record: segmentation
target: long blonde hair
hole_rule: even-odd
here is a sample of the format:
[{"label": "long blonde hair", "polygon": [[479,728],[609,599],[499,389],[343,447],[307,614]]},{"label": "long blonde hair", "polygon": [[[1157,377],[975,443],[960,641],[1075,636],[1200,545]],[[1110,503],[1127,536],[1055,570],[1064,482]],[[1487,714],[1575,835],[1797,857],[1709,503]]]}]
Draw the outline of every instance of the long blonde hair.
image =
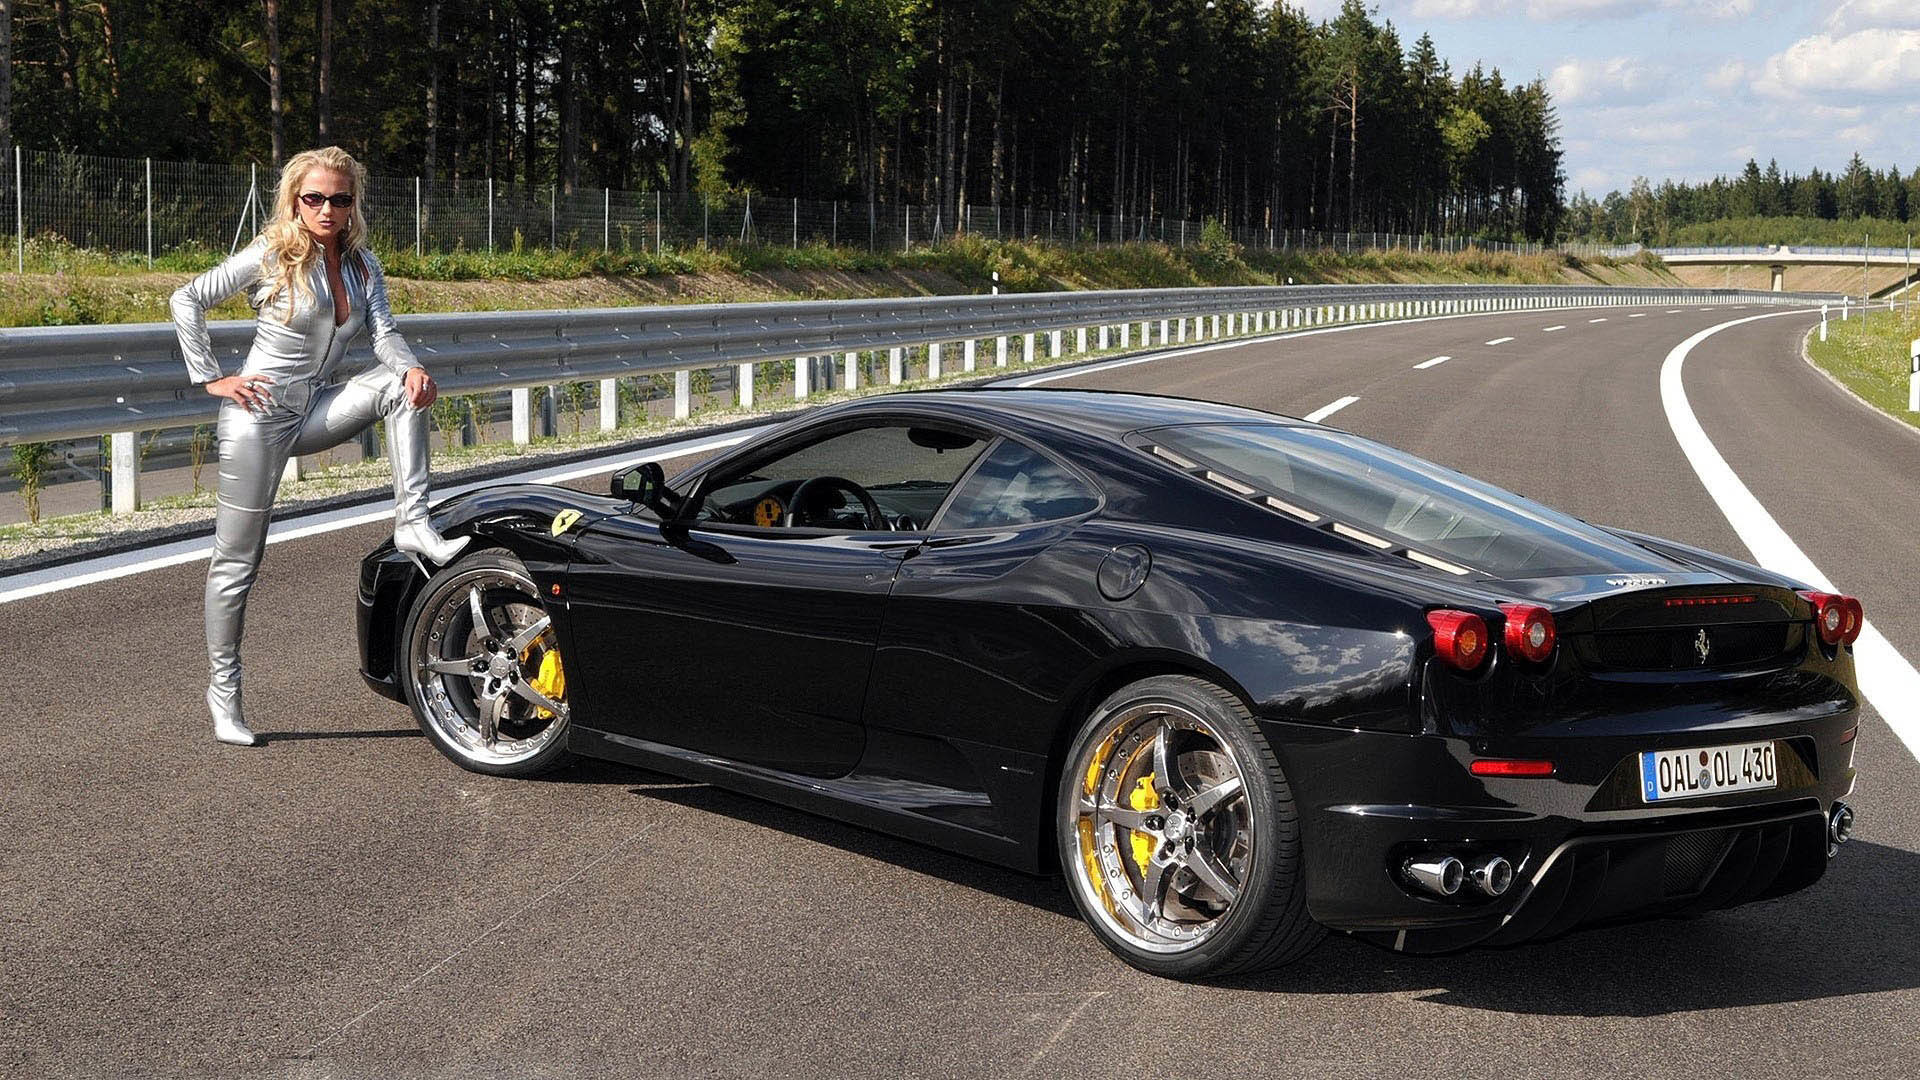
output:
[{"label": "long blonde hair", "polygon": [[345,226],[337,236],[344,263],[349,256],[358,262],[365,247],[367,227],[362,211],[367,178],[366,169],[341,147],[331,146],[296,153],[282,168],[270,220],[260,231],[266,242],[268,290],[261,307],[269,306],[283,293],[291,291],[293,301],[288,310],[288,320],[309,294],[309,275],[315,259],[324,257],[321,245],[300,220],[298,198],[307,173],[316,168],[332,169],[348,177],[354,200]]}]

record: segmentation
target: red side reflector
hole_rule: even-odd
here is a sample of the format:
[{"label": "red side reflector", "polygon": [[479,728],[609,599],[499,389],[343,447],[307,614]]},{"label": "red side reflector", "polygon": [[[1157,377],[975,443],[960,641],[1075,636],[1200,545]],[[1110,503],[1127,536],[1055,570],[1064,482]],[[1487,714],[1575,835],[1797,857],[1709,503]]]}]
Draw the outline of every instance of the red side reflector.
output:
[{"label": "red side reflector", "polygon": [[1844,744],[1853,741],[1857,734],[1857,726],[1849,728],[1840,736],[1839,743]]},{"label": "red side reflector", "polygon": [[1554,763],[1548,760],[1526,759],[1476,759],[1470,763],[1470,772],[1476,776],[1543,777],[1552,776],[1555,771]]},{"label": "red side reflector", "polygon": [[1721,596],[1676,597],[1664,600],[1664,606],[1671,607],[1708,606],[1750,603],[1756,601],[1753,595],[1728,595]]}]

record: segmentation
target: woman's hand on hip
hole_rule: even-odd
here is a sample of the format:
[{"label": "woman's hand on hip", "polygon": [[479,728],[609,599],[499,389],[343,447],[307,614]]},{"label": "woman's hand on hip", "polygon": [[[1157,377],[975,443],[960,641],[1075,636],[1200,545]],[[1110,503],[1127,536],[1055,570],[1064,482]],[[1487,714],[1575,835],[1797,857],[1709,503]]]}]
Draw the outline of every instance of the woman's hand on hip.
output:
[{"label": "woman's hand on hip", "polygon": [[417,366],[407,370],[404,379],[404,386],[408,402],[415,408],[425,408],[432,405],[437,398],[437,385],[425,368]]},{"label": "woman's hand on hip", "polygon": [[209,394],[231,400],[251,411],[255,411],[268,407],[271,403],[271,397],[263,387],[274,385],[272,377],[262,374],[228,376],[209,381],[203,385]]}]

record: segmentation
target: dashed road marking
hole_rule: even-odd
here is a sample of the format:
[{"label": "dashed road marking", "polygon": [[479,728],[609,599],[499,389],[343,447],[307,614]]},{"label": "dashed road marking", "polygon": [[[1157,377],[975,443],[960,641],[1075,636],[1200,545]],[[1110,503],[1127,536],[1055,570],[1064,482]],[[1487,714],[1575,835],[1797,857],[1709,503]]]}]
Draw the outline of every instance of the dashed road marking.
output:
[{"label": "dashed road marking", "polygon": [[1601,323],[1609,320],[1605,317],[1589,319],[1589,324]]},{"label": "dashed road marking", "polygon": [[[1760,320],[1811,312],[1800,310],[1751,316],[1724,322],[1695,333],[1669,352],[1660,371],[1660,396],[1670,426],[1687,459],[1729,523],[1760,565],[1824,591],[1841,592],[1782,528],[1728,464],[1701,427],[1687,399],[1682,378],[1683,365],[1692,348],[1722,330]],[[1853,647],[1859,690],[1916,758],[1920,758],[1920,673],[1868,620]]]},{"label": "dashed road marking", "polygon": [[1646,313],[1635,313],[1626,316],[1631,319],[1646,317]]},{"label": "dashed road marking", "polygon": [[1493,346],[1509,342],[1515,339],[1510,336],[1504,336],[1485,342],[1486,345]]},{"label": "dashed road marking", "polygon": [[1446,355],[1441,355],[1422,362],[1413,366],[1417,370],[1426,369],[1434,367],[1451,359],[1451,357]]},{"label": "dashed road marking", "polygon": [[1566,328],[1566,324],[1558,324],[1556,325],[1543,327],[1542,332],[1547,332],[1547,333],[1560,331]]},{"label": "dashed road marking", "polygon": [[1358,396],[1347,396],[1339,399],[1305,416],[1304,420],[1317,423],[1359,400]]}]

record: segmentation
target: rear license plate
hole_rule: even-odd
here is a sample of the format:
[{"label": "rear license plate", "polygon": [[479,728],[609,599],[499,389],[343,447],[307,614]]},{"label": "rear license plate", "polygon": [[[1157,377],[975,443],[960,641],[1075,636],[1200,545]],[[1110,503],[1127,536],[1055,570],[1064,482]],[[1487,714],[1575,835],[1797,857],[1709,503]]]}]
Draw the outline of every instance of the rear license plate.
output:
[{"label": "rear license plate", "polygon": [[1775,743],[1771,741],[1716,747],[1642,752],[1640,756],[1643,800],[1648,803],[1694,798],[1723,793],[1776,788],[1778,783]]}]

